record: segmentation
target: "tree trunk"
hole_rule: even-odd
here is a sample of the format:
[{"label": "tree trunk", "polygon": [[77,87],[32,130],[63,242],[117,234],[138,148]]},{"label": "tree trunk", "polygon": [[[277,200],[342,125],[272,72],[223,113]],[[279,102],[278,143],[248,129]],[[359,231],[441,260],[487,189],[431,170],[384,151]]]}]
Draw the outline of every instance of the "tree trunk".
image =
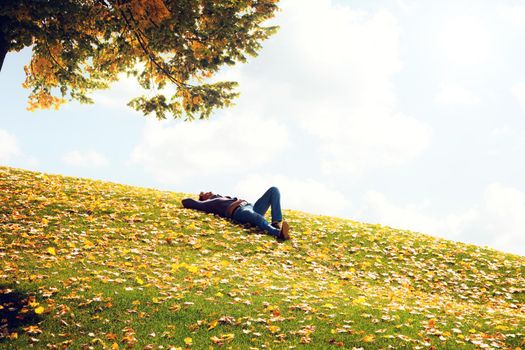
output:
[{"label": "tree trunk", "polygon": [[0,38],[0,72],[2,69],[3,63],[6,55],[9,49],[9,45],[2,35]]},{"label": "tree trunk", "polygon": [[3,63],[6,55],[9,50],[9,41],[6,39],[5,34],[7,24],[6,17],[2,16],[0,16],[0,72],[2,69]]}]

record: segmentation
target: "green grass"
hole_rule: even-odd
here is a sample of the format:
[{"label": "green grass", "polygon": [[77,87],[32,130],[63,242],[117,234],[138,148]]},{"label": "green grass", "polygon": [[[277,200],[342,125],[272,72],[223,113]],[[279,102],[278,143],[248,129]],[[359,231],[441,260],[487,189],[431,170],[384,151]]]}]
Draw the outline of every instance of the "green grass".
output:
[{"label": "green grass", "polygon": [[493,348],[517,349],[525,346],[525,258],[471,245],[453,242],[417,233],[326,216],[317,216],[295,211],[284,211],[292,227],[293,241],[279,243],[271,237],[214,216],[181,208],[180,200],[189,195],[83,179],[43,174],[4,167],[0,169],[0,349],[125,349],[229,348],[236,349],[341,348],[390,349],[460,349]]}]

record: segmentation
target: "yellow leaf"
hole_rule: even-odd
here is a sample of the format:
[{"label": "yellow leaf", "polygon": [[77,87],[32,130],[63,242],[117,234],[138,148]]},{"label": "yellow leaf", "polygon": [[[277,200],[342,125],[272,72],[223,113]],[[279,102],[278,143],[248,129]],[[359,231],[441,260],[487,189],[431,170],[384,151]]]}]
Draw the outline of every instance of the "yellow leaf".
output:
[{"label": "yellow leaf", "polygon": [[269,331],[272,333],[276,333],[281,330],[280,329],[278,326],[272,325],[270,326],[268,326]]},{"label": "yellow leaf", "polygon": [[365,302],[365,298],[361,296],[362,297],[358,297],[358,298],[353,300],[352,303],[355,304],[361,304]]},{"label": "yellow leaf", "polygon": [[191,337],[187,337],[184,339],[184,343],[188,346],[191,346],[192,344],[192,339]]},{"label": "yellow leaf", "polygon": [[223,334],[219,337],[215,336],[213,336],[210,338],[213,343],[219,345],[219,346],[223,344],[223,343],[227,343],[232,341],[234,339],[235,335],[230,333],[231,334]]},{"label": "yellow leaf", "polygon": [[38,307],[34,309],[34,311],[36,314],[40,314],[44,313],[45,309],[44,307],[40,306],[38,306]]},{"label": "yellow leaf", "polygon": [[198,268],[195,266],[191,265],[187,267],[187,270],[192,273],[194,273],[198,272]]},{"label": "yellow leaf", "polygon": [[137,277],[136,278],[136,282],[141,285],[145,284],[144,283],[144,282],[141,278]]},{"label": "yellow leaf", "polygon": [[364,337],[362,341],[365,342],[374,342],[375,340],[375,336],[373,334],[369,334]]},{"label": "yellow leaf", "polygon": [[218,320],[214,320],[212,321],[211,321],[209,325],[208,330],[211,330],[215,328],[216,326],[217,328],[218,322],[219,324]]},{"label": "yellow leaf", "polygon": [[235,335],[232,333],[228,333],[230,334],[226,334],[222,335],[222,338],[226,341],[230,341],[234,339]]},{"label": "yellow leaf", "polygon": [[119,348],[119,347],[118,343],[114,342],[111,347],[112,350],[118,350]]},{"label": "yellow leaf", "polygon": [[179,311],[181,308],[181,306],[177,304],[173,304],[175,305],[172,305],[169,309],[175,312]]},{"label": "yellow leaf", "polygon": [[49,247],[47,250],[47,252],[51,255],[56,256],[56,251],[54,247]]}]

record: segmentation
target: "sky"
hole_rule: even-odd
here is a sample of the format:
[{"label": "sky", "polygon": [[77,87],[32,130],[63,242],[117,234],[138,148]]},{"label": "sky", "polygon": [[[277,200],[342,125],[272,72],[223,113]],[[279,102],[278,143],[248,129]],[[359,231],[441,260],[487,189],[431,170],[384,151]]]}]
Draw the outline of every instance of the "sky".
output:
[{"label": "sky", "polygon": [[163,121],[145,117],[125,106],[128,100],[142,93],[136,83],[124,78],[109,89],[94,93],[95,105],[67,104],[58,111],[26,111],[28,91],[20,87],[25,78],[23,68],[31,56],[30,50],[8,54],[0,77],[0,164],[43,172],[98,179],[177,192],[196,193],[202,190],[241,197],[253,202],[270,186],[280,187],[283,207],[415,231],[525,256],[525,64],[525,1],[406,0],[281,0],[281,10],[273,21],[281,27],[278,33],[263,43],[259,56],[242,65],[222,70],[214,79],[239,81],[241,95],[233,108],[217,111],[209,120],[190,123],[172,119]]}]

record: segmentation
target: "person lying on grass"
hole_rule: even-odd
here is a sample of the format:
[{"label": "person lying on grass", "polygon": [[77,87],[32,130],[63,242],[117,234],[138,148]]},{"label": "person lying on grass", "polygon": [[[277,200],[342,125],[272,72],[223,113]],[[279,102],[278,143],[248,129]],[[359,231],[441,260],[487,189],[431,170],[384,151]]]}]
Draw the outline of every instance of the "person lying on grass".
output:
[{"label": "person lying on grass", "polygon": [[[289,225],[286,221],[282,221],[282,215],[280,203],[280,193],[277,187],[270,187],[253,205],[246,201],[235,197],[223,196],[209,192],[201,192],[199,195],[199,200],[188,198],[182,200],[182,205],[186,208],[194,209],[210,213],[216,214],[222,217],[229,218],[241,224],[249,224],[254,226],[281,240],[290,240]],[[268,223],[264,216],[270,206],[271,208],[272,225]]]}]

